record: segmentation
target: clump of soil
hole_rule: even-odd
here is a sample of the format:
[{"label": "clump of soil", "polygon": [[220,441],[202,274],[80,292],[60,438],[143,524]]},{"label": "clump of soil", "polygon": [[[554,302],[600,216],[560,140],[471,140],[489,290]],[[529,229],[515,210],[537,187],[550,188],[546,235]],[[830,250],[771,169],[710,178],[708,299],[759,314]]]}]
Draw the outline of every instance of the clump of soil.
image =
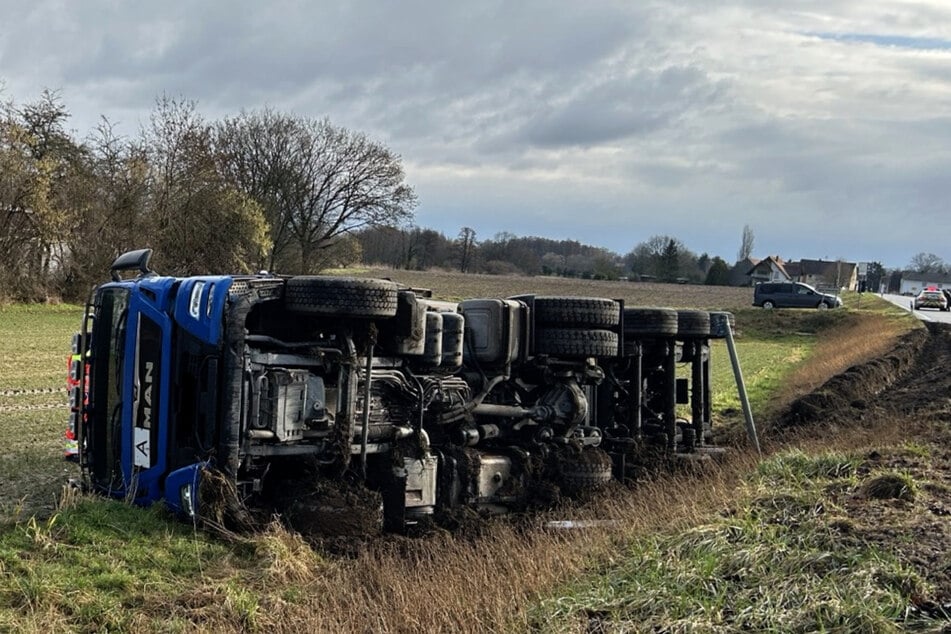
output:
[{"label": "clump of soil", "polygon": [[290,495],[284,498],[284,519],[294,528],[309,537],[366,537],[379,534],[382,526],[382,499],[379,493],[370,490],[361,484],[349,484],[342,480],[325,480],[313,481],[305,488],[301,486]]},{"label": "clump of soil", "polygon": [[869,479],[860,488],[859,493],[865,497],[877,499],[896,499],[908,501],[913,501],[915,497],[915,489],[914,482],[906,476],[893,473],[888,473]]}]

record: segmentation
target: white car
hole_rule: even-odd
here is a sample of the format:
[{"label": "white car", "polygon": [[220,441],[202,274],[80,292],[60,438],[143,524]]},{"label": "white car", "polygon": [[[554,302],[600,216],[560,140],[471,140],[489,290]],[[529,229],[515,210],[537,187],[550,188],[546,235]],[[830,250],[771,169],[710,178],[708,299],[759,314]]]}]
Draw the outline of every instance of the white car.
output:
[{"label": "white car", "polygon": [[918,310],[925,308],[935,308],[941,311],[949,311],[949,302],[947,296],[940,289],[934,288],[928,288],[920,291],[913,301],[913,309]]}]

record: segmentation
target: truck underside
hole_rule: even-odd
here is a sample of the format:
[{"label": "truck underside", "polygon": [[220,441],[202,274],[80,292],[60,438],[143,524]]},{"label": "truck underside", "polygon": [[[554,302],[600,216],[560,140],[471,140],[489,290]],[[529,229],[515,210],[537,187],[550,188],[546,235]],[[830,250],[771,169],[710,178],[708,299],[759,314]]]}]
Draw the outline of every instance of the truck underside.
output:
[{"label": "truck underside", "polygon": [[450,523],[464,513],[502,513],[596,490],[613,478],[628,479],[650,456],[711,454],[710,341],[730,327],[730,314],[650,308],[625,308],[622,302],[604,298],[527,296],[440,302],[418,289],[401,288],[390,281],[335,277],[249,277],[161,278],[147,271],[147,254],[140,278],[103,285],[91,300],[77,348],[86,360],[74,373],[84,381],[73,403],[83,472],[91,488],[146,504],[162,499],[175,510],[216,522],[235,522],[278,513],[297,526],[324,532],[401,531],[431,522]]}]

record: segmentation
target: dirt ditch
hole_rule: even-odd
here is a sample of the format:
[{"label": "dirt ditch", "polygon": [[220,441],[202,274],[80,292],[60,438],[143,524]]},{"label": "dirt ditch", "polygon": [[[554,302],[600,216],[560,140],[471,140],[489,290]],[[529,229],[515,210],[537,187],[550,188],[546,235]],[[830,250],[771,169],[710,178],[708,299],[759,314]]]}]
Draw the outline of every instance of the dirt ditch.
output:
[{"label": "dirt ditch", "polygon": [[[932,332],[922,329],[915,330],[903,336],[896,347],[886,355],[852,367],[832,378],[816,390],[795,400],[778,419],[775,426],[780,430],[806,426],[844,424],[865,419],[875,410],[897,406],[894,397],[898,382],[903,383],[934,371],[933,354],[944,339],[944,354],[951,356],[947,346],[948,334],[933,327]],[[901,404],[902,411],[915,406],[918,401],[929,402],[932,395],[904,389],[901,393],[907,398]]]},{"label": "dirt ditch", "polygon": [[929,322],[927,329],[915,330],[904,337],[894,351],[885,356],[854,367],[828,381],[817,390],[795,401],[774,423],[772,429],[783,442],[824,433],[834,435],[841,430],[869,430],[869,438],[875,438],[874,430],[888,425],[901,425],[898,436],[904,441],[889,447],[869,450],[857,471],[861,485],[833,497],[846,516],[836,529],[879,550],[893,554],[933,585],[934,592],[921,598],[913,608],[938,619],[951,621],[951,428],[951,326]]}]

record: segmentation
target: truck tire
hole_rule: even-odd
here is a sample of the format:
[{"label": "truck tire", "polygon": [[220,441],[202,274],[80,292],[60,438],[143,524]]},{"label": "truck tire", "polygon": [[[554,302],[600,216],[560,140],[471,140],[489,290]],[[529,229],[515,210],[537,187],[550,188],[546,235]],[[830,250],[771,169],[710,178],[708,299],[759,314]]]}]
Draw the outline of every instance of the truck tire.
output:
[{"label": "truck tire", "polygon": [[640,307],[633,307],[624,309],[624,333],[635,338],[639,336],[676,336],[678,329],[678,315],[676,310],[664,308]]},{"label": "truck tire", "polygon": [[562,457],[559,462],[560,483],[566,493],[573,495],[584,494],[595,490],[609,482],[612,478],[612,462],[609,456],[602,451],[597,449],[583,452],[580,456]]},{"label": "truck tire", "polygon": [[284,303],[289,311],[314,315],[365,317],[391,317],[396,314],[397,304],[397,287],[395,283],[384,280],[340,277],[298,276],[286,280]]},{"label": "truck tire", "polygon": [[733,313],[725,311],[710,311],[710,337],[716,339],[721,339],[726,338],[728,326],[732,332],[735,332],[735,318]]},{"label": "truck tire", "polygon": [[618,355],[618,335],[614,332],[603,330],[569,329],[561,329],[552,328],[535,330],[535,348],[537,353],[565,357],[612,357]]},{"label": "truck tire", "polygon": [[678,318],[678,336],[683,337],[708,337],[710,334],[710,315],[708,311],[692,310],[680,310],[677,312]]},{"label": "truck tire", "polygon": [[582,327],[601,328],[617,326],[620,320],[620,306],[618,302],[604,298],[578,297],[534,297],[534,303],[535,323],[539,325],[569,327]]}]

